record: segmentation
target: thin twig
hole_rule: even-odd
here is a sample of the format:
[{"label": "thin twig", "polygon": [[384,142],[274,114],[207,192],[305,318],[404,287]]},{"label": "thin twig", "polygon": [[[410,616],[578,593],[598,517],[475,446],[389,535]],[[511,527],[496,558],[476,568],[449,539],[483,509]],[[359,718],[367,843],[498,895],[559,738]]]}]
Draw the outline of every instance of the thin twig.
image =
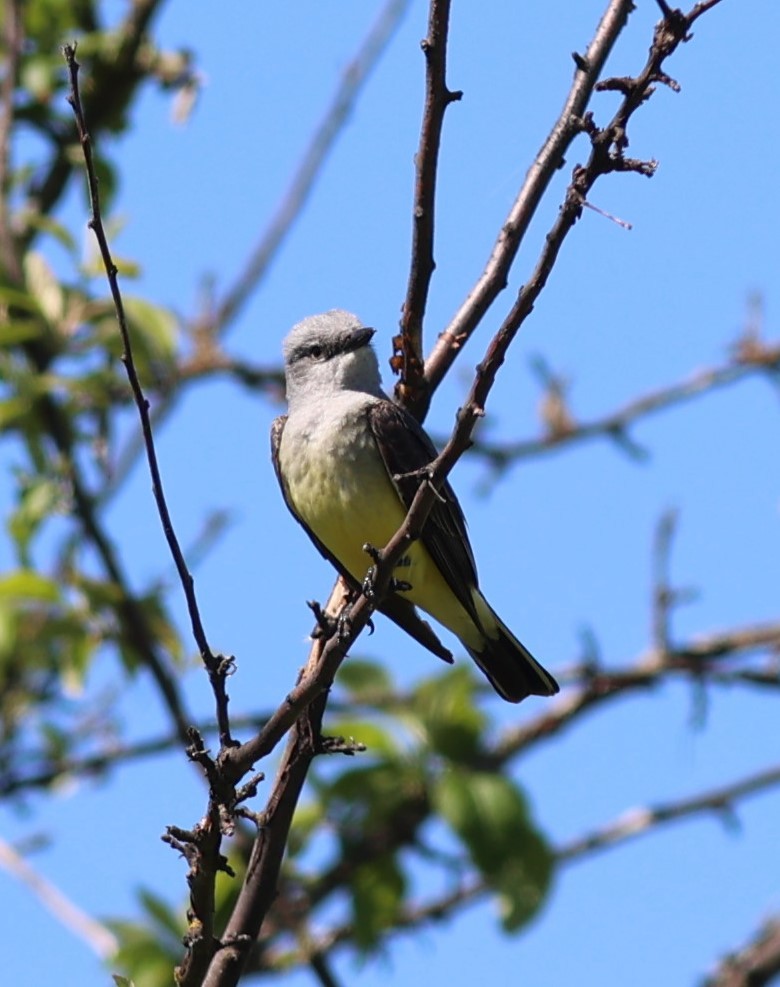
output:
[{"label": "thin twig", "polygon": [[[596,853],[612,849],[634,839],[651,835],[668,825],[701,815],[715,813],[728,821],[732,818],[735,806],[750,797],[770,791],[780,786],[780,766],[774,766],[726,786],[673,802],[632,810],[612,822],[557,848],[553,853],[560,864],[566,865],[584,860]],[[390,929],[385,930],[385,936],[410,929],[418,933],[423,925],[452,916],[466,906],[494,892],[485,879],[477,878],[435,899],[405,907]],[[335,946],[354,941],[354,923],[348,922],[333,927],[316,938],[313,946],[322,952],[330,952]],[[707,982],[707,987],[752,987],[753,981],[728,980]],[[289,954],[285,952],[285,964],[304,965],[308,960],[308,953]],[[274,969],[275,955],[269,951],[263,955],[262,969]]]},{"label": "thin twig", "polygon": [[670,509],[662,514],[656,528],[653,551],[653,595],[652,618],[652,639],[659,663],[663,663],[671,648],[671,615],[674,609],[676,595],[670,580],[670,561],[672,544],[676,530],[678,517],[676,510]]},{"label": "thin twig", "polygon": [[425,376],[430,393],[436,388],[461,349],[507,282],[509,272],[531,220],[546,189],[563,162],[567,149],[578,134],[582,132],[582,119],[604,64],[634,5],[632,0],[611,0],[584,55],[577,58],[574,80],[561,112],[528,172],[516,199],[501,229],[485,268],[463,303],[438,340],[426,361]]},{"label": "thin twig", "polygon": [[682,381],[650,392],[625,404],[616,410],[586,422],[570,420],[567,428],[549,432],[538,438],[501,443],[478,437],[472,445],[470,454],[487,459],[498,471],[521,460],[564,449],[571,445],[598,437],[611,438],[634,453],[638,450],[635,444],[627,445],[629,427],[643,418],[751,377],[780,373],[780,344],[754,341],[751,345],[750,359],[744,359],[736,347],[734,359],[722,365],[699,371]]},{"label": "thin twig", "polygon": [[118,948],[118,941],[110,930],[80,909],[55,886],[32,868],[29,863],[6,842],[0,838],[0,865],[13,877],[28,887],[40,902],[55,918],[58,922],[76,935],[99,957],[104,960],[113,956]]},{"label": "thin twig", "polygon": [[406,297],[402,309],[400,339],[396,339],[396,351],[392,362],[395,369],[400,370],[401,378],[395,389],[396,398],[404,405],[411,405],[424,398],[419,392],[423,384],[422,337],[423,323],[431,280],[435,265],[433,250],[434,242],[435,200],[439,150],[444,114],[450,103],[461,98],[462,92],[449,90],[446,81],[446,61],[450,0],[431,0],[427,36],[421,44],[426,60],[425,100],[420,138],[415,161],[415,184],[413,210],[413,231],[410,268]]},{"label": "thin twig", "polygon": [[613,669],[577,669],[569,676],[556,672],[564,685],[569,680],[578,687],[564,691],[560,698],[547,705],[537,717],[505,732],[492,753],[498,766],[517,753],[527,753],[535,744],[548,739],[572,725],[585,713],[610,700],[640,690],[652,689],[675,674],[705,680],[711,673],[713,681],[734,682],[780,687],[779,673],[761,675],[747,670],[728,674],[718,668],[712,669],[713,663],[766,651],[780,653],[780,623],[766,623],[695,637],[669,651],[663,664],[655,661],[655,648],[640,656],[627,668]]},{"label": "thin twig", "polygon": [[227,711],[228,701],[225,685],[229,664],[224,658],[214,655],[208,643],[203,626],[194,589],[194,581],[187,567],[172,523],[163,488],[150,421],[149,404],[143,393],[133,358],[132,345],[122,299],[118,284],[118,272],[111,255],[101,217],[98,183],[93,159],[91,142],[83,112],[78,84],[79,64],[76,60],[75,46],[65,45],[63,51],[70,77],[70,92],[68,100],[74,111],[86,167],[91,209],[90,227],[96,236],[111,291],[123,344],[122,360],[126,370],[142,425],[148,465],[151,476],[153,493],[165,536],[181,582],[188,608],[194,637],[202,659],[207,669],[216,701],[221,743],[226,746],[231,743],[230,729]]},{"label": "thin twig", "polygon": [[616,820],[589,833],[559,847],[556,852],[557,861],[564,863],[583,858],[645,835],[666,825],[700,814],[715,813],[728,822],[733,821],[735,804],[780,785],[780,765],[776,765],[727,785],[684,799],[629,810]]},{"label": "thin twig", "polygon": [[[106,48],[106,55],[97,54],[92,62],[92,79],[94,85],[85,99],[84,117],[89,119],[94,133],[99,133],[110,123],[119,119],[130,104],[139,86],[147,77],[146,69],[139,60],[138,55],[154,17],[163,4],[163,0],[133,0],[124,19],[112,33],[112,44]],[[58,202],[73,171],[74,163],[69,135],[57,131],[48,133],[56,149],[56,155],[42,179],[31,187],[27,209],[33,214],[48,215]],[[30,229],[27,235],[29,240],[36,234],[37,229]]]},{"label": "thin twig", "polygon": [[[410,4],[410,0],[388,0],[368,34],[344,71],[332,100],[315,131],[276,210],[241,272],[216,306],[194,320],[193,331],[208,336],[211,351],[215,350],[217,338],[227,332],[239,315],[245,303],[261,282],[303,209],[331,151],[344,128],[371,73],[378,63]],[[269,370],[267,376],[262,372],[257,374],[237,361],[233,361],[232,366],[224,368],[248,387],[275,388],[280,371]],[[143,447],[143,435],[131,439],[117,468],[118,476],[124,476],[129,471]],[[180,389],[175,389],[161,399],[153,411],[154,423],[158,428],[171,413],[181,393]]]},{"label": "thin twig", "polygon": [[[631,116],[653,91],[653,86],[660,78],[667,79],[661,67],[681,43],[689,39],[688,31],[693,15],[677,12],[672,22],[663,21],[657,26],[646,64],[637,78],[625,81],[625,95],[610,123],[600,130],[591,124],[586,128],[591,140],[591,152],[586,166],[576,166],[556,220],[546,236],[535,267],[529,279],[519,292],[516,300],[491,343],[485,363],[479,367],[474,389],[458,418],[464,418],[463,431],[468,436],[484,406],[481,394],[488,391],[512,341],[543,291],[566,237],[582,213],[582,205],[598,178],[614,171],[630,171],[645,175],[653,175],[657,163],[626,158],[623,153],[628,143],[627,130]],[[468,332],[453,332],[451,326],[442,336],[426,366],[426,378],[433,387],[454,358]],[[478,304],[469,306],[468,300],[465,308],[472,314],[483,314]],[[591,59],[587,55],[583,63],[590,67]],[[586,71],[578,60],[578,72]]]},{"label": "thin twig", "polygon": [[744,946],[737,951],[729,954],[722,959],[715,970],[702,982],[701,987],[763,987],[780,976],[780,916],[776,915],[764,923]]},{"label": "thin twig", "polygon": [[317,952],[309,958],[309,965],[318,983],[323,987],[339,987],[339,982],[334,975],[330,964],[327,955],[321,952]]}]

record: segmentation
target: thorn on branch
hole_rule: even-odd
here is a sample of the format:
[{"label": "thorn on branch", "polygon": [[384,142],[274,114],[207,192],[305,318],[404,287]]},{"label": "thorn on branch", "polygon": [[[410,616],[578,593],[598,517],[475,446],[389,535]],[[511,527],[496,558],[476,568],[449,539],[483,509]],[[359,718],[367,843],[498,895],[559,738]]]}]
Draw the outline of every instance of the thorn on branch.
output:
[{"label": "thorn on branch", "polygon": [[317,625],[311,636],[314,638],[329,638],[335,629],[335,620],[324,611],[320,603],[315,600],[311,600],[306,602],[306,604],[312,612]]},{"label": "thorn on branch", "polygon": [[677,81],[662,71],[659,71],[653,74],[652,79],[657,82],[670,88],[674,93],[681,93],[681,86]]},{"label": "thorn on branch", "polygon": [[631,96],[637,88],[637,80],[633,77],[625,76],[627,77],[612,77],[598,82],[595,87],[596,92],[616,91],[625,97]]},{"label": "thorn on branch", "polygon": [[626,158],[621,157],[616,158],[616,166],[615,170],[625,172],[630,171],[651,178],[657,171],[659,164],[658,160],[652,159],[645,161],[640,159]]},{"label": "thorn on branch", "polygon": [[235,806],[256,796],[259,784],[265,780],[265,776],[263,772],[258,772],[249,779],[246,783],[236,790],[235,797]]},{"label": "thorn on branch", "polygon": [[583,72],[588,72],[590,69],[590,64],[587,58],[574,50],[571,55],[571,56],[575,63],[577,69]]}]

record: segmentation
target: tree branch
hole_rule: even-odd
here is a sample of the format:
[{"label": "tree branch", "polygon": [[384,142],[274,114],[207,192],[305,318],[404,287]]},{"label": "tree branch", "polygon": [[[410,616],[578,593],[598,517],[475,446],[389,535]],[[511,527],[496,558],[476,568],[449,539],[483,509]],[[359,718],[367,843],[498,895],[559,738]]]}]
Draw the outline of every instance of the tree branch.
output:
[{"label": "tree branch", "polygon": [[747,944],[738,951],[728,955],[721,960],[716,970],[702,982],[701,987],[762,987],[780,976],[780,917],[776,916],[766,921],[758,930]]},{"label": "tree branch", "polygon": [[539,438],[500,443],[478,437],[472,445],[471,454],[485,458],[498,472],[502,472],[517,461],[564,449],[581,442],[600,437],[611,438],[624,448],[636,455],[637,446],[628,437],[628,428],[643,418],[752,377],[766,375],[773,377],[780,374],[780,343],[766,343],[757,338],[745,336],[734,345],[734,357],[724,364],[696,372],[684,380],[655,390],[628,402],[618,409],[590,421],[580,422],[572,417],[571,409],[567,407],[566,424],[561,428],[552,428]]},{"label": "tree branch", "polygon": [[0,839],[0,865],[13,877],[27,887],[58,922],[78,937],[101,959],[107,959],[116,953],[118,945],[115,935],[101,923],[85,913],[69,899],[55,886],[32,868],[28,862],[7,843]]},{"label": "tree branch", "polygon": [[[750,797],[776,789],[780,784],[780,765],[776,765],[725,786],[704,792],[689,798],[631,810],[613,822],[560,846],[554,853],[559,864],[566,865],[585,859],[596,853],[615,848],[631,840],[651,835],[668,825],[701,815],[714,813],[728,822],[733,819],[735,806]],[[413,929],[417,933],[422,926],[451,916],[466,906],[493,893],[491,886],[480,878],[462,884],[442,896],[404,908],[391,929],[386,930],[386,936]],[[352,941],[354,937],[354,923],[348,922],[335,926],[318,937],[312,947],[323,953],[331,951],[335,946]],[[760,955],[762,969],[778,973],[774,965],[780,962],[780,936],[773,926]],[[703,987],[753,987],[754,980],[708,980]],[[285,954],[285,963],[305,964],[309,954]],[[263,956],[262,969],[273,969],[275,955],[269,951]],[[768,983],[767,979],[754,981],[758,984]]]},{"label": "tree branch", "polygon": [[[464,302],[439,338],[426,361],[425,378],[428,388],[427,402],[467,340],[502,290],[506,287],[509,273],[529,224],[547,187],[564,160],[565,153],[574,139],[582,130],[582,119],[603,66],[634,5],[632,0],[610,0],[584,56],[577,56],[574,80],[560,115],[535,158],[515,201],[501,229],[485,268]],[[413,405],[416,414],[427,410],[427,405]]]},{"label": "tree branch", "polygon": [[402,375],[395,389],[396,399],[404,406],[426,401],[423,393],[422,330],[429,288],[435,265],[433,252],[436,184],[441,133],[446,107],[463,96],[460,91],[449,91],[446,82],[446,61],[450,0],[431,0],[427,36],[421,43],[426,61],[425,99],[422,125],[418,149],[415,159],[415,180],[411,261],[406,297],[402,307],[401,336],[394,339],[395,350],[391,365]]},{"label": "tree branch", "polygon": [[141,421],[154,498],[167,542],[184,592],[195,640],[208,673],[215,699],[220,730],[220,740],[223,746],[232,743],[227,711],[228,701],[225,683],[233,661],[214,655],[208,643],[202,622],[194,589],[194,580],[188,569],[173,526],[163,488],[150,421],[149,404],[143,393],[134,362],[131,340],[118,283],[118,272],[111,255],[102,222],[98,184],[92,153],[91,141],[87,128],[78,85],[79,64],[76,60],[74,47],[65,45],[63,51],[70,77],[70,94],[68,100],[74,111],[86,167],[92,215],[89,224],[96,237],[108,280],[123,344],[122,361],[125,367]]}]

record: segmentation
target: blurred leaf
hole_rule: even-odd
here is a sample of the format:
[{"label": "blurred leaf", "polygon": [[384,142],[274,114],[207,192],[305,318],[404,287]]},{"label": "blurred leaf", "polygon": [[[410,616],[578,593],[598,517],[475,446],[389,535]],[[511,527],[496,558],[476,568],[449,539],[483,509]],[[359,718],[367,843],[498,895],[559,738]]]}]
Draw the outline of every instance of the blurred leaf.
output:
[{"label": "blurred leaf", "polygon": [[0,332],[0,347],[9,347],[38,338],[45,332],[45,328],[39,321],[32,319],[5,321]]},{"label": "blurred leaf", "polygon": [[[384,758],[378,763],[344,771],[331,783],[321,786],[321,794],[326,806],[328,817],[340,824],[340,837],[347,843],[360,838],[369,827],[391,825],[398,829],[415,824],[426,804],[426,782],[423,767],[420,763],[408,758]],[[401,816],[401,812],[414,813],[408,820]]]},{"label": "blurred leaf", "polygon": [[51,516],[59,512],[63,498],[62,487],[58,481],[44,476],[36,476],[23,479],[19,503],[7,521],[8,530],[17,545],[21,557],[24,558],[30,542],[42,523]]},{"label": "blurred leaf", "polygon": [[406,881],[395,857],[390,854],[355,869],[351,882],[353,919],[356,945],[362,950],[368,951],[377,945],[384,930],[393,926],[399,916],[406,888]]},{"label": "blurred leaf", "polygon": [[21,602],[32,600],[42,602],[57,602],[60,598],[60,588],[57,582],[39,573],[29,569],[20,569],[0,576],[0,597]]},{"label": "blurred leaf", "polygon": [[36,314],[42,314],[38,300],[34,297],[32,293],[5,285],[0,285],[0,303],[10,308],[14,308],[29,312]]},{"label": "blurred leaf", "polygon": [[390,732],[376,723],[362,720],[339,719],[327,725],[327,732],[329,736],[338,736],[365,744],[369,754],[374,755],[382,754],[393,755],[398,754],[398,746]]},{"label": "blurred leaf", "polygon": [[184,649],[181,637],[166,607],[165,602],[160,594],[155,593],[143,597],[140,602],[142,608],[149,620],[150,629],[156,640],[168,653],[175,662],[180,663],[184,656]]},{"label": "blurred leaf", "polygon": [[112,978],[116,986],[117,987],[135,987],[134,982],[127,978],[123,976],[116,974],[112,974]]},{"label": "blurred leaf", "polygon": [[[49,234],[55,239],[75,258],[78,250],[76,242],[69,230],[50,216],[30,211],[24,215],[25,224],[30,228],[39,232]],[[61,71],[61,62],[58,54],[56,61],[56,70],[58,76]]]},{"label": "blurred leaf", "polygon": [[48,103],[56,91],[60,90],[62,83],[62,58],[50,53],[37,53],[23,59],[20,71],[20,85],[23,90],[36,101],[40,103]]},{"label": "blurred leaf", "polygon": [[0,401],[0,430],[18,427],[29,414],[30,408],[30,403],[26,398],[18,397],[13,397],[8,399]]},{"label": "blurred leaf", "polygon": [[167,931],[174,939],[178,939],[182,933],[180,912],[178,908],[174,909],[160,897],[150,890],[142,887],[137,894],[146,914],[151,917],[158,928]]},{"label": "blurred leaf", "polygon": [[452,769],[442,774],[435,784],[433,798],[435,806],[465,845],[475,865],[489,884],[498,892],[502,911],[502,921],[507,931],[515,931],[531,919],[544,900],[548,892],[552,873],[552,855],[546,843],[529,818],[525,800],[511,780],[501,775]]},{"label": "blurred leaf", "polygon": [[63,291],[58,279],[42,255],[34,251],[29,251],[25,256],[24,260],[25,280],[32,296],[36,301],[40,310],[52,326],[57,325],[64,313]]},{"label": "blurred leaf", "polygon": [[303,804],[299,803],[295,810],[288,841],[287,851],[289,856],[293,857],[301,853],[307,845],[311,837],[322,824],[325,818],[325,808],[323,803],[319,801],[313,801]]},{"label": "blurred leaf", "polygon": [[428,680],[416,689],[410,709],[424,729],[428,743],[438,753],[453,761],[473,762],[474,757],[480,752],[482,735],[487,719],[474,703],[475,681],[469,669],[461,665]]},{"label": "blurred leaf", "polygon": [[148,358],[168,362],[175,356],[178,339],[178,321],[170,310],[158,305],[154,305],[144,299],[130,296],[124,299],[125,309],[130,329],[141,341]]},{"label": "blurred leaf", "polygon": [[181,958],[181,939],[173,942],[158,938],[157,932],[137,923],[112,921],[107,923],[118,939],[120,944],[116,954],[112,959],[112,965],[119,965],[128,971],[132,982],[139,987],[170,987],[172,980],[172,971]]},{"label": "blurred leaf", "polygon": [[338,673],[337,684],[348,691],[354,700],[360,702],[370,702],[378,696],[384,696],[393,691],[393,681],[386,667],[378,663],[362,659],[349,658],[341,666]]},{"label": "blurred leaf", "polygon": [[122,277],[129,279],[138,279],[142,273],[141,265],[136,261],[124,258],[113,253],[113,260],[118,274]]}]

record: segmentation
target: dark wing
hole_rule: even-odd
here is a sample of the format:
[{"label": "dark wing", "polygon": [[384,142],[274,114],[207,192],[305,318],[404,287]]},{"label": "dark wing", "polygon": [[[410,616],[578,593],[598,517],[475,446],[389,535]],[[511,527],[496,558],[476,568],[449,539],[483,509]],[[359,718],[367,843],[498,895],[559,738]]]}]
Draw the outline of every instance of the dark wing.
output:
[{"label": "dark wing", "polygon": [[[452,654],[440,641],[428,623],[421,618],[412,604],[399,596],[391,594],[379,609],[407,633],[438,657],[449,663],[453,662]],[[349,573],[303,521],[297,513],[291,499],[280,468],[279,449],[287,416],[279,416],[273,422],[271,428],[271,450],[273,467],[286,505],[292,515],[303,528],[322,556],[331,563],[350,586],[356,590],[360,588]],[[369,561],[367,557],[367,570]]]},{"label": "dark wing", "polygon": [[[404,475],[425,468],[436,458],[437,452],[432,442],[417,421],[403,409],[388,400],[373,403],[368,410],[369,423],[379,451],[392,480],[407,510],[411,505],[422,479],[420,475]],[[479,626],[470,591],[477,583],[476,567],[468,537],[464,515],[452,488],[445,482],[423,528],[421,540],[457,598]]]}]

